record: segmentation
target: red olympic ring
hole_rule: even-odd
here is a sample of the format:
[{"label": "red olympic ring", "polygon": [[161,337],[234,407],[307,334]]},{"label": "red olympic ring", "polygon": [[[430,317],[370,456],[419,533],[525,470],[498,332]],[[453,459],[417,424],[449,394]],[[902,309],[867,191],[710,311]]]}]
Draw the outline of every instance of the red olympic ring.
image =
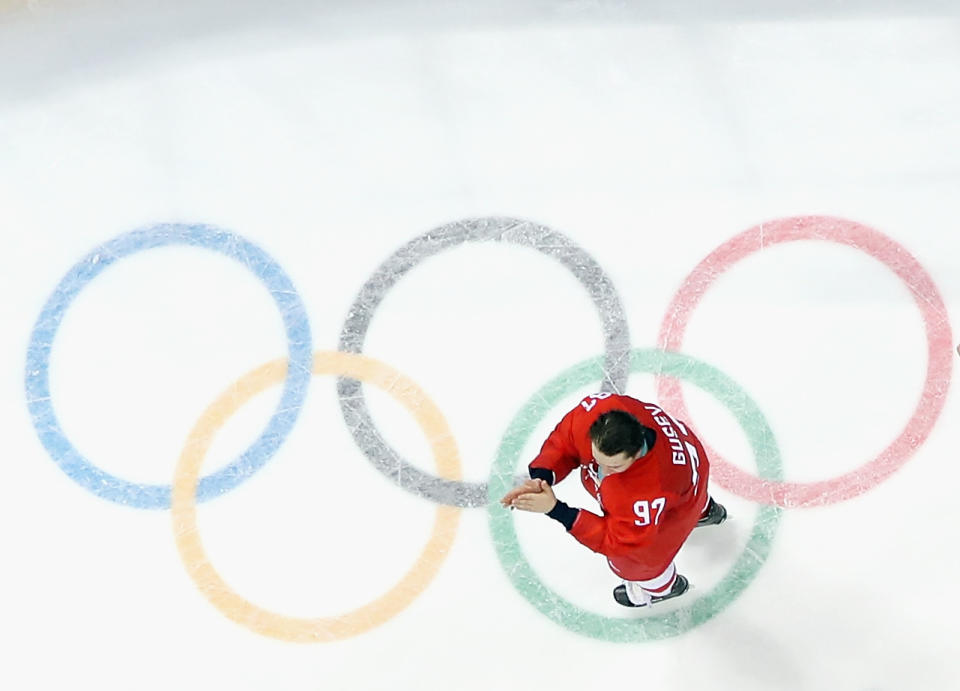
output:
[{"label": "red olympic ring", "polygon": [[[873,460],[839,477],[817,482],[783,482],[761,479],[727,462],[708,446],[712,464],[712,476],[720,485],[742,497],[761,503],[789,508],[827,505],[854,497],[877,485],[902,466],[927,439],[944,406],[952,372],[953,339],[945,306],[933,280],[916,259],[903,247],[878,231],[852,221],[826,216],[806,216],[780,219],[754,227],[734,237],[718,247],[699,263],[687,277],[672,300],[661,325],[658,345],[665,350],[678,351],[693,310],[716,278],[739,260],[774,244],[806,239],[831,241],[861,250],[880,261],[904,281],[911,292],[924,320],[928,344],[928,365],[923,390],[915,411],[898,437]],[[664,407],[676,410],[677,416],[689,419],[679,381],[664,377],[658,380],[658,392]]]}]

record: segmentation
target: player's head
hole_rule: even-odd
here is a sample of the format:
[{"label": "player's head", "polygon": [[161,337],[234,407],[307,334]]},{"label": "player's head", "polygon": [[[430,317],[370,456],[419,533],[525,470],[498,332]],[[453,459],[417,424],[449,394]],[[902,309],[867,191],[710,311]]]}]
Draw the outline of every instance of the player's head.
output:
[{"label": "player's head", "polygon": [[589,429],[594,459],[603,470],[605,474],[623,472],[639,457],[645,447],[645,428],[633,415],[621,410],[611,410],[599,416]]}]

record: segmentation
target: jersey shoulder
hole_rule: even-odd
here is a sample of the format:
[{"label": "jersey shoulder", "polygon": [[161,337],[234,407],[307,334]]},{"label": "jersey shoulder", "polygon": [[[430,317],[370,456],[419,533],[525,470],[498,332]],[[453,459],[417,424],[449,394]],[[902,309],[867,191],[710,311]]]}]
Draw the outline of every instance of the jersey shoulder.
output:
[{"label": "jersey shoulder", "polygon": [[643,418],[650,419],[652,415],[651,411],[660,409],[656,406],[627,395],[611,393],[593,393],[583,398],[575,409],[582,413],[590,413],[593,419],[610,410],[625,410],[639,419]]}]

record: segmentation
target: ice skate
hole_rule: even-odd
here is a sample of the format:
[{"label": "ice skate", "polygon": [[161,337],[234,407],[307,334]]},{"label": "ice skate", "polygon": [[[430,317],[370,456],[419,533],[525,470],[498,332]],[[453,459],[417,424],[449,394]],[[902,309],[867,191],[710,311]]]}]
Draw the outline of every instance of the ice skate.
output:
[{"label": "ice skate", "polygon": [[[650,596],[650,600],[649,604],[655,604],[662,601],[682,595],[689,589],[689,584],[687,579],[683,576],[678,574],[670,591],[662,595],[656,596],[657,595]],[[643,607],[647,604],[636,604],[629,599],[626,585],[622,584],[615,587],[613,591],[614,598],[618,604],[628,607]]]},{"label": "ice skate", "polygon": [[700,527],[713,525],[717,525],[725,521],[727,517],[727,512],[724,506],[714,501],[712,496],[708,505],[706,514],[699,519],[696,527]]}]

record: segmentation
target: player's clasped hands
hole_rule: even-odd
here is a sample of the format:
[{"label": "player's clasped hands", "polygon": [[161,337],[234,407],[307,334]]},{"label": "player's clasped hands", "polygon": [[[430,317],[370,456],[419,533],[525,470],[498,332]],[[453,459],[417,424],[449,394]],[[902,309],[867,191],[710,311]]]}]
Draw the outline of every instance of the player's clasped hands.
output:
[{"label": "player's clasped hands", "polygon": [[531,479],[509,491],[500,501],[501,505],[508,508],[540,513],[546,513],[553,509],[557,501],[551,486],[542,479]]}]

